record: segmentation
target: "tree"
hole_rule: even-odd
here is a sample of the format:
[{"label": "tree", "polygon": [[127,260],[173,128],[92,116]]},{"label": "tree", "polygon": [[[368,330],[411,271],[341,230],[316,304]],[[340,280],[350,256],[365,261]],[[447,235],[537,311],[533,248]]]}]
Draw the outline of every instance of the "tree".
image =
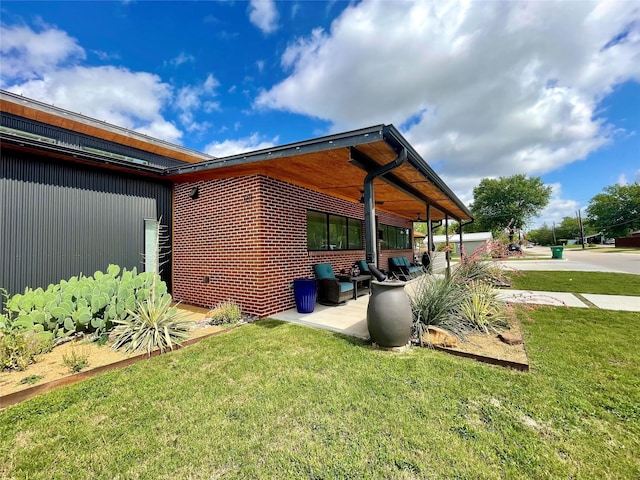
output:
[{"label": "tree", "polygon": [[580,237],[580,230],[577,218],[575,217],[564,217],[561,223],[556,228],[556,238],[565,240],[576,239]]},{"label": "tree", "polygon": [[554,245],[555,243],[552,229],[545,223],[539,228],[531,231],[527,233],[527,239],[532,242],[542,245]]},{"label": "tree", "polygon": [[608,238],[627,236],[631,232],[640,229],[640,183],[635,183],[628,185],[616,185],[605,187],[602,193],[595,195],[590,201],[586,210],[588,223],[597,230],[602,231]]},{"label": "tree", "polygon": [[511,223],[510,227],[517,231],[523,229],[531,218],[539,214],[548,204],[551,194],[551,187],[544,185],[539,177],[528,178],[525,174],[518,174],[508,177],[501,177],[497,179],[484,178],[473,191],[474,199],[471,209],[477,223],[485,229],[498,233]]}]

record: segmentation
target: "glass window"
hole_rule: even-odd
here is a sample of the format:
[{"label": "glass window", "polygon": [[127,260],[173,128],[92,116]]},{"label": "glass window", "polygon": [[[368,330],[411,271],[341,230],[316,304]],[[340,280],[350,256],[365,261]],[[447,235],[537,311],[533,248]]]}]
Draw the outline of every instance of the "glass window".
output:
[{"label": "glass window", "polygon": [[309,250],[318,250],[327,249],[328,236],[327,223],[327,215],[319,212],[307,211],[307,246]]},{"label": "glass window", "polygon": [[333,215],[329,215],[329,250],[344,250],[348,248],[347,239],[347,218]]},{"label": "glass window", "polygon": [[314,211],[307,211],[307,246],[308,250],[361,250],[363,238],[363,225],[361,220]]},{"label": "glass window", "polygon": [[358,220],[354,219],[348,219],[348,249],[362,249],[362,222]]},{"label": "glass window", "polygon": [[380,249],[411,249],[411,230],[407,228],[404,228],[387,225],[381,225],[380,232]]},{"label": "glass window", "polygon": [[153,272],[158,273],[158,261],[159,253],[158,249],[159,243],[159,222],[154,219],[144,219],[144,272]]}]

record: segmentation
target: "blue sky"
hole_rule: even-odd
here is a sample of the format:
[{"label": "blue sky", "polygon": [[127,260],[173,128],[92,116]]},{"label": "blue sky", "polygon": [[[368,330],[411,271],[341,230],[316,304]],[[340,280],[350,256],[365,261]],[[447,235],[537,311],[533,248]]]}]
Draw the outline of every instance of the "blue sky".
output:
[{"label": "blue sky", "polygon": [[326,2],[314,1],[88,2],[37,2],[4,0],[1,5],[0,88],[217,156],[223,156],[383,123],[394,124],[466,204],[472,201],[472,189],[484,178],[524,173],[541,177],[554,191],[551,204],[531,226],[572,216],[607,185],[640,182],[640,4],[636,2],[518,2],[398,1]]}]

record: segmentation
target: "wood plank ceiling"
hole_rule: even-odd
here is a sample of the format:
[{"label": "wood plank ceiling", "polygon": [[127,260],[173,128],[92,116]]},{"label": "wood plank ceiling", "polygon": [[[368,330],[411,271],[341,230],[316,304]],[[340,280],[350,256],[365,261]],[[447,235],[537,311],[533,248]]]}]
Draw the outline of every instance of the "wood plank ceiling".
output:
[{"label": "wood plank ceiling", "polygon": [[[294,155],[230,165],[212,163],[209,169],[170,175],[169,179],[175,182],[190,182],[235,176],[260,175],[276,179],[356,203],[361,199],[365,176],[367,172],[352,162],[349,148],[342,147],[310,153]],[[445,218],[445,212],[449,212],[449,217],[465,221],[471,220],[468,214],[462,209],[430,180],[410,164],[406,162],[391,173],[403,183],[400,187],[411,187],[419,192],[422,198],[420,200],[380,178],[374,181],[374,193],[377,210],[382,210],[409,220],[416,220],[419,214],[423,221],[426,217],[426,201],[432,205],[432,220],[440,220]],[[394,160],[398,155],[386,142],[380,141],[358,145],[357,149],[378,165],[382,166]]]}]

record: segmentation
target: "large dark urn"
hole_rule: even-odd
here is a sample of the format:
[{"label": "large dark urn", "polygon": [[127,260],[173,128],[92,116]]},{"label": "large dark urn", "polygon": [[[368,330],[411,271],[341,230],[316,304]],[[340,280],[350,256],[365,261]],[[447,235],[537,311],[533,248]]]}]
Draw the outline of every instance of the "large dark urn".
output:
[{"label": "large dark urn", "polygon": [[412,318],[412,312],[409,298],[404,290],[405,282],[399,281],[371,281],[372,294],[369,300],[367,315],[367,324],[371,340],[382,347],[401,347],[407,344],[411,336]]}]

